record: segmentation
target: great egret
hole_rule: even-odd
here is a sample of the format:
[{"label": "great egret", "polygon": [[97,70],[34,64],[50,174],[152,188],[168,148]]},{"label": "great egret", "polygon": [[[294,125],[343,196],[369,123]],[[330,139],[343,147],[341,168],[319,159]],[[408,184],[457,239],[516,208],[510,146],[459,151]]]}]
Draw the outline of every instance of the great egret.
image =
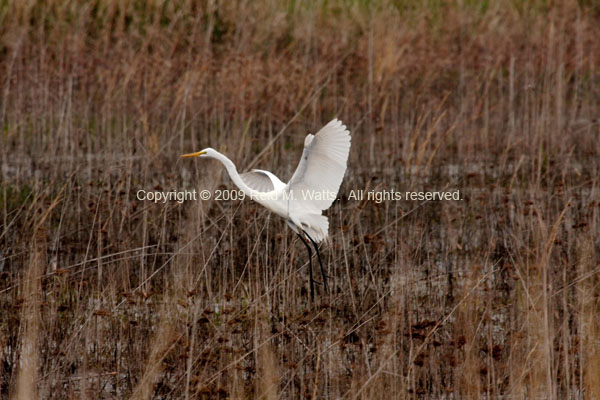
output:
[{"label": "great egret", "polygon": [[333,119],[315,135],[308,134],[305,139],[302,157],[290,181],[286,184],[269,171],[255,169],[242,174],[238,173],[236,167],[230,159],[212,148],[207,148],[198,152],[182,155],[182,157],[207,157],[216,159],[223,164],[235,185],[249,197],[286,220],[291,229],[298,235],[306,247],[309,255],[309,270],[311,299],[314,299],[314,281],[312,271],[312,250],[302,235],[309,239],[317,253],[325,291],[327,291],[327,283],[317,243],[328,237],[328,218],[321,213],[330,207],[337,195],[347,166],[351,138],[348,129],[337,119]]}]

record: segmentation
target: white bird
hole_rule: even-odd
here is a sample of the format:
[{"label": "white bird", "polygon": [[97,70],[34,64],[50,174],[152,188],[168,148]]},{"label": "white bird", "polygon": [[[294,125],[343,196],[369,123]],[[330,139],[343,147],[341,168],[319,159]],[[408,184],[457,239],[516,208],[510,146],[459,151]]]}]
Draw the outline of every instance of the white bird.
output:
[{"label": "white bird", "polygon": [[249,197],[286,220],[291,229],[299,236],[309,252],[309,269],[311,298],[314,298],[314,282],[312,272],[312,250],[302,235],[307,237],[315,248],[319,262],[325,291],[327,291],[327,283],[317,243],[327,238],[329,225],[327,217],[321,213],[328,209],[336,198],[347,167],[347,163],[351,142],[349,131],[339,120],[334,119],[314,135],[308,134],[305,139],[302,157],[293,175],[287,184],[268,171],[256,169],[240,174],[231,160],[211,147],[198,152],[182,155],[182,157],[207,157],[216,159],[223,164],[235,185]]}]

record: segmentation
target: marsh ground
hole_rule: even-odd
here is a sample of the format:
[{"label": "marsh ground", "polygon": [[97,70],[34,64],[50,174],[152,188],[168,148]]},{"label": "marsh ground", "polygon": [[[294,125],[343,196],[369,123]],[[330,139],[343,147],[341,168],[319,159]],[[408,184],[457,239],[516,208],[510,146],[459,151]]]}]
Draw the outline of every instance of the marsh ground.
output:
[{"label": "marsh ground", "polygon": [[[595,2],[353,1],[238,1],[234,2],[10,1],[0,2],[0,117],[1,135],[0,232],[0,391],[2,397],[82,398],[600,398],[600,187],[599,105],[600,11]],[[142,202],[136,199],[137,190],[232,189],[223,168],[215,162],[180,160],[178,155],[210,146],[228,154],[240,168],[266,168],[286,180],[295,168],[306,135],[334,117],[342,119],[352,131],[352,146],[348,170],[338,199],[329,211],[332,240],[322,250],[332,290],[309,302],[305,249],[283,222],[249,201]],[[461,201],[360,201],[348,197],[351,190],[461,191]]]}]

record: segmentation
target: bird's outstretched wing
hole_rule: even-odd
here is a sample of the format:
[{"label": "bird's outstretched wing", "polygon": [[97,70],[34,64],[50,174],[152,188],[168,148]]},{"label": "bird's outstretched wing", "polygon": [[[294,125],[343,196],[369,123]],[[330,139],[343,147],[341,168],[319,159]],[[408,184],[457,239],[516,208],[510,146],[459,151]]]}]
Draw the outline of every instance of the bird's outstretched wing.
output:
[{"label": "bird's outstretched wing", "polygon": [[349,132],[340,120],[334,119],[326,125],[315,135],[310,134],[306,136],[302,157],[295,172],[287,185],[287,189],[293,192],[293,199],[302,200],[304,208],[322,211],[330,207],[338,192],[346,169],[351,140]]},{"label": "bird's outstretched wing", "polygon": [[251,188],[259,192],[270,192],[283,186],[283,184],[276,176],[271,173],[267,171],[257,169],[253,169],[253,170],[240,174],[240,176],[245,183]]}]

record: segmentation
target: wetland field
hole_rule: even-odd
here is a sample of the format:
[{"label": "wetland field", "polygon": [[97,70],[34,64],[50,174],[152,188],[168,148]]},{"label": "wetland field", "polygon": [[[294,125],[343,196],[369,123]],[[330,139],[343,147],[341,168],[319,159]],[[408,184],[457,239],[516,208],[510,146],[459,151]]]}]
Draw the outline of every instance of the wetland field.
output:
[{"label": "wetland field", "polygon": [[[352,0],[282,1],[0,0],[0,398],[91,399],[600,399],[600,4],[595,1]],[[181,159],[179,155],[212,147],[230,157],[242,172],[252,168],[270,170],[287,183],[297,165],[307,132],[313,133],[335,117],[350,129],[352,144],[346,174],[336,201],[328,211],[330,239],[320,247],[330,291],[318,286],[314,302],[309,297],[307,250],[285,221],[248,199],[240,201],[223,166],[214,160]],[[210,196],[152,201],[146,194],[195,192]]]}]

